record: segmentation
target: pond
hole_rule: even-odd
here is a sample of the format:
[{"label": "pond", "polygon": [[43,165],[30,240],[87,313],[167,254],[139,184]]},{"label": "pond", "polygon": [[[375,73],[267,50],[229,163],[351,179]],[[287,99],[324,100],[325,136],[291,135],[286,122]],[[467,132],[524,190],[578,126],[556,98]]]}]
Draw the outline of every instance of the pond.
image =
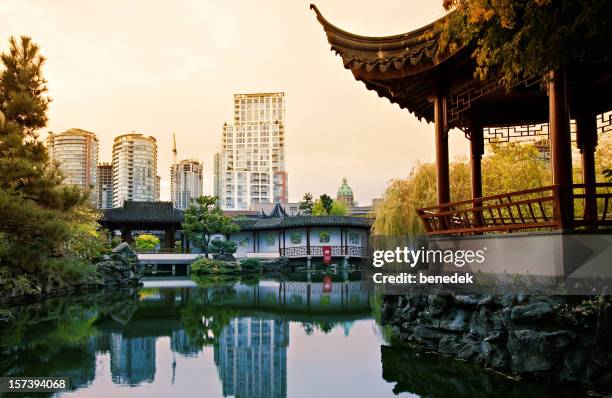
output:
[{"label": "pond", "polygon": [[334,275],[310,274],[292,274],[277,278],[246,279],[202,278],[194,280],[173,278],[147,280],[142,288],[50,299],[40,303],[13,308],[17,320],[7,328],[0,330],[0,375],[5,376],[69,376],[72,389],[57,394],[68,397],[133,396],[278,397],[484,397],[492,395],[517,397],[538,396],[561,396],[560,392],[538,383],[516,382],[465,363],[389,345],[385,337],[386,331],[378,326],[371,308],[379,308],[380,304],[366,289],[358,274],[346,272]]}]

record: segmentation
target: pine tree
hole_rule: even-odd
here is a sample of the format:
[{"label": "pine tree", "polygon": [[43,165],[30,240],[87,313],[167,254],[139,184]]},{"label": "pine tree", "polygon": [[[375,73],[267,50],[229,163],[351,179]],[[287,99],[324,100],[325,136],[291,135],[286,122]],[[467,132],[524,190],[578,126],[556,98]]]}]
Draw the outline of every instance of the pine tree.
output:
[{"label": "pine tree", "polygon": [[47,86],[41,70],[45,60],[40,54],[38,46],[27,37],[22,36],[19,40],[11,37],[9,51],[1,54],[0,59],[3,69],[0,73],[0,112],[3,116],[3,122],[0,126],[0,263],[16,265],[30,273],[42,264],[42,260],[68,240],[70,232],[69,222],[75,215],[70,211],[85,200],[85,194],[76,187],[61,185],[62,177],[55,165],[51,163],[45,147],[39,139],[37,131],[46,125],[47,119],[46,113],[50,99],[46,94]]}]

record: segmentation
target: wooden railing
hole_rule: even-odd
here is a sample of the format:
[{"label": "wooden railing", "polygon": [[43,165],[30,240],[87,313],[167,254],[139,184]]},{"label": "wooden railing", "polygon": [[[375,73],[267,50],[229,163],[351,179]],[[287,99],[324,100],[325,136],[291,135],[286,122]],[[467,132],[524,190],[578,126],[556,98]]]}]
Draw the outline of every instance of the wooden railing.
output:
[{"label": "wooden railing", "polygon": [[[559,229],[561,225],[561,212],[558,206],[561,191],[557,185],[490,196],[424,208],[417,210],[426,231],[429,235],[454,234],[476,234],[494,232],[511,232],[519,230],[542,230]],[[603,183],[589,186],[574,184],[574,216],[572,222],[572,228],[607,229],[612,227],[612,183]]]},{"label": "wooden railing", "polygon": [[[281,256],[290,257],[322,256],[323,256],[323,246],[293,246],[291,247],[281,248],[280,251]],[[361,257],[366,255],[366,248],[359,246],[331,246],[332,256],[350,256]]]}]

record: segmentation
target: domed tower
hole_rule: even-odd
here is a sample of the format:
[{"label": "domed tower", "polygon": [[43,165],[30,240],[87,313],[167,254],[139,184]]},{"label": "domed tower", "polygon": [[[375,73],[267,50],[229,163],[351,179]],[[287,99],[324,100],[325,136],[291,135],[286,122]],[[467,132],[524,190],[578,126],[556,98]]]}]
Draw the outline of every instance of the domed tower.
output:
[{"label": "domed tower", "polygon": [[347,208],[350,209],[354,206],[354,197],[352,188],[348,185],[346,177],[344,177],[343,182],[339,189],[338,188],[337,194],[336,201],[340,202],[346,205]]}]

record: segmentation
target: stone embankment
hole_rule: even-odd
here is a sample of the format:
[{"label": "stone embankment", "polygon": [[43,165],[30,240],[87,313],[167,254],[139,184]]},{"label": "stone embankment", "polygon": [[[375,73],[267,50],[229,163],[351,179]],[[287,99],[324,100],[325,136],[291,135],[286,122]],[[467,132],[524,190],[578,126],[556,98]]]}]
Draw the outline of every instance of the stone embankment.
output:
[{"label": "stone embankment", "polygon": [[[38,280],[36,275],[28,275],[27,280],[27,288],[13,288],[3,292],[0,298],[0,305],[7,306],[22,304],[41,300],[52,297],[62,296],[74,293],[93,291],[108,288],[135,286],[139,286],[142,269],[138,262],[137,256],[127,243],[122,243],[113,249],[111,253],[103,256],[100,262],[94,264],[96,274],[91,279],[74,285],[60,285],[51,281],[44,281]],[[10,321],[10,311],[4,309],[0,314],[0,324]]]},{"label": "stone embankment", "polygon": [[503,373],[527,377],[550,378],[564,382],[577,383],[599,391],[611,391],[612,383],[612,305],[609,297],[537,297],[518,294],[509,294],[502,296],[386,296],[383,306],[382,323],[391,326],[394,336],[400,341],[463,360],[472,361]]}]

